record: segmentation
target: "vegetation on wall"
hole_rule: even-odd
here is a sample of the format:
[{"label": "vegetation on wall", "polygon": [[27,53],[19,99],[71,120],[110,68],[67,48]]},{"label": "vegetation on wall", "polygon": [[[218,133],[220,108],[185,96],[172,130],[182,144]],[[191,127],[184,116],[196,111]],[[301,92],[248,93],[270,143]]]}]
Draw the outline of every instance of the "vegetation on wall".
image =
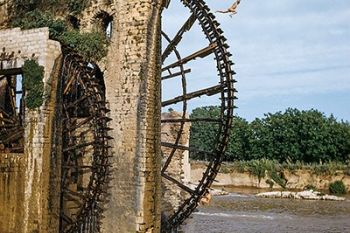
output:
[{"label": "vegetation on wall", "polygon": [[90,0],[14,0],[13,9],[14,10],[19,14],[29,12],[35,10],[39,10],[45,12],[49,12],[49,11],[53,13],[58,9],[62,11],[68,10],[70,14],[78,14],[82,12],[90,3]]},{"label": "vegetation on wall", "polygon": [[62,34],[58,39],[62,44],[73,50],[81,55],[85,60],[90,61],[94,60],[98,61],[107,55],[108,47],[108,42],[106,38],[103,34],[95,32],[91,33],[81,33],[78,31],[75,30],[71,31],[67,31]]},{"label": "vegetation on wall", "polygon": [[23,71],[23,87],[26,93],[25,98],[26,107],[30,109],[35,109],[39,107],[43,104],[44,100],[44,85],[43,81],[44,73],[44,67],[39,65],[35,60],[28,60],[24,62]]},{"label": "vegetation on wall", "polygon": [[19,17],[17,18],[12,21],[12,26],[15,27],[19,27],[23,29],[31,29],[36,28],[47,27],[49,28],[50,38],[56,40],[67,30],[67,28],[64,21],[62,20],[55,20],[52,15],[51,13],[45,13],[37,9],[36,8],[35,10],[28,12],[23,15],[23,17]]},{"label": "vegetation on wall", "polygon": [[91,2],[87,0],[82,1],[74,0],[51,0],[47,1],[35,0],[30,1],[15,1],[14,9],[16,9],[16,14],[10,22],[12,27],[19,27],[23,29],[31,29],[45,27],[49,27],[50,39],[57,40],[62,44],[64,48],[74,52],[84,57],[88,61],[99,61],[107,55],[108,41],[103,33],[97,31],[89,33],[81,33],[76,30],[70,30],[65,20],[54,18],[55,8],[63,9],[67,8],[72,14],[78,14]]},{"label": "vegetation on wall", "polygon": [[70,12],[74,14],[78,14],[82,12],[88,5],[90,1],[88,0],[69,0],[68,3],[68,8]]},{"label": "vegetation on wall", "polygon": [[[350,151],[350,126],[349,122],[339,121],[333,116],[326,117],[324,114],[316,110],[301,111],[296,109],[287,109],[284,113],[280,112],[266,114],[264,118],[255,120],[249,123],[245,120],[239,117],[235,117],[233,123],[232,132],[229,140],[228,151],[225,157],[225,161],[244,160],[258,160],[264,158],[281,162],[289,161],[294,163],[298,161],[302,161],[308,163],[334,161],[345,161],[349,159]],[[191,128],[190,145],[201,149],[206,150],[215,139],[216,131],[208,124],[193,123]],[[210,106],[194,109],[190,117],[195,118],[214,116],[218,117],[219,111],[219,107]],[[193,159],[207,160],[202,158],[197,155],[192,155]]]}]

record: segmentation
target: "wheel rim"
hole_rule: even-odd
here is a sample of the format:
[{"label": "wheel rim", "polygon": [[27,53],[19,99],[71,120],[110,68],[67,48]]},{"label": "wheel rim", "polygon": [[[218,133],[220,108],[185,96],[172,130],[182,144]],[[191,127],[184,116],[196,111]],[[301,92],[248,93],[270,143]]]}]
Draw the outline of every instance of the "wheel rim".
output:
[{"label": "wheel rim", "polygon": [[[172,183],[173,186],[186,193],[185,197],[177,206],[172,213],[163,214],[162,223],[162,232],[168,232],[172,229],[176,229],[196,208],[200,200],[212,184],[219,169],[227,146],[229,133],[232,123],[234,104],[234,85],[235,81],[233,78],[234,73],[231,68],[233,63],[229,60],[231,55],[228,51],[228,46],[217,21],[204,1],[200,0],[192,1],[182,1],[183,5],[190,10],[190,16],[172,39],[164,32],[162,32],[163,40],[168,43],[164,48],[162,55],[162,91],[167,90],[167,80],[179,78],[182,90],[182,94],[169,99],[162,100],[162,108],[166,108],[178,105],[183,105],[177,108],[182,112],[177,117],[170,119],[162,119],[162,128],[170,124],[175,125],[175,138],[169,140],[168,138],[162,138],[163,164],[162,171],[163,183]],[[192,154],[197,153],[202,154],[208,158],[208,163],[205,171],[201,179],[194,187],[183,182],[171,170],[171,164],[176,162],[176,156],[186,151]],[[214,64],[218,73],[215,85],[197,90],[189,91],[188,82],[191,71],[188,67],[195,59],[210,57],[211,56],[217,61]],[[212,150],[205,151],[186,145],[181,144],[185,131],[189,128],[188,124],[199,124],[215,124],[217,128],[216,139],[212,146]],[[218,96],[220,113],[218,118],[190,118],[188,114],[192,100],[205,96]],[[177,48],[181,46],[181,42],[186,34],[190,33],[197,20],[200,26],[208,43],[206,47],[200,49],[189,55],[182,57]],[[172,54],[175,60],[169,64],[168,60]]]}]

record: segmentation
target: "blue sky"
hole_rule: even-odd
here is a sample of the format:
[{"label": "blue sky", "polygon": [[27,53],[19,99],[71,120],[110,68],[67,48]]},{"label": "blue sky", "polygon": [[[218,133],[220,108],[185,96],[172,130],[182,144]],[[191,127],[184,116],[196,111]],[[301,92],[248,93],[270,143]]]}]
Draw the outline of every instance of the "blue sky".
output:
[{"label": "blue sky", "polygon": [[[303,109],[314,108],[324,112],[328,115],[332,113],[339,119],[350,120],[350,0],[242,0],[237,13],[232,18],[225,14],[216,14],[230,46],[230,51],[233,55],[232,59],[235,63],[234,69],[236,73],[238,96],[236,114],[249,120],[259,117],[268,112],[284,111],[288,107]],[[187,10],[173,0],[170,7],[164,16],[165,29],[171,36],[185,20],[188,15]],[[211,75],[215,75],[215,70],[210,71],[212,58],[189,65],[192,69],[194,79],[199,79],[193,82],[191,88],[198,89],[209,79]],[[184,40],[184,45],[179,49],[185,55],[191,51],[205,46],[206,42],[199,28],[193,29]],[[212,11],[227,8],[234,1],[224,0],[206,0]],[[206,100],[194,101],[191,107],[217,103],[209,98]],[[163,87],[163,96],[173,92],[174,87],[170,84],[171,88]]]}]

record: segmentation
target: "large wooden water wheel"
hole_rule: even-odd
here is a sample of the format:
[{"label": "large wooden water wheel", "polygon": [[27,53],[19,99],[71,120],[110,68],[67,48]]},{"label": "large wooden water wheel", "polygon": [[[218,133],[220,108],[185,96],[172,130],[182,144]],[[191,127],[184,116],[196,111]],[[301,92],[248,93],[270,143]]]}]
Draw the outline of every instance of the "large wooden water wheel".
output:
[{"label": "large wooden water wheel", "polygon": [[[163,165],[161,172],[163,180],[163,190],[166,196],[162,198],[169,201],[171,195],[177,196],[172,203],[173,207],[172,211],[164,209],[166,205],[163,199],[162,221],[162,232],[170,232],[176,229],[196,208],[200,200],[207,192],[214,180],[219,170],[228,142],[229,133],[232,123],[234,104],[234,84],[232,64],[228,50],[228,46],[217,21],[206,4],[203,0],[183,0],[182,2],[189,14],[188,19],[184,18],[182,23],[179,27],[178,31],[172,32],[172,36],[164,31],[173,30],[167,23],[166,17],[174,17],[171,13],[173,7],[180,7],[172,0],[169,7],[163,14],[163,23],[162,82],[162,101],[163,113],[170,108],[170,113],[163,115],[162,124],[163,134],[169,134],[169,128],[174,137],[162,136]],[[189,184],[188,180],[184,180],[182,175],[177,172],[179,166],[183,166],[181,159],[186,154],[207,159],[206,168],[200,180],[194,184]],[[191,145],[191,141],[188,144],[188,133],[190,126],[201,125],[211,125],[216,134],[212,144],[204,150]],[[190,117],[190,113],[195,108],[209,104],[218,106],[219,112],[216,116],[211,116],[200,118]],[[184,17],[177,16],[178,21]],[[172,113],[173,109],[178,113]],[[214,72],[208,73],[210,69]],[[192,135],[190,140],[194,139]]]}]

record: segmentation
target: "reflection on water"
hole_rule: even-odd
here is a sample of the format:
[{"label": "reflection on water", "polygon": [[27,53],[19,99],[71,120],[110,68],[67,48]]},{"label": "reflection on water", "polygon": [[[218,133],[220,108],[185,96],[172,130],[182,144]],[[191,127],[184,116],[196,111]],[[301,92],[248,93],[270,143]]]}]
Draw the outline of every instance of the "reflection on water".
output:
[{"label": "reflection on water", "polygon": [[230,190],[235,192],[227,196],[215,197],[210,207],[201,207],[193,216],[184,229],[186,233],[196,233],[200,232],[217,233],[295,233],[301,232],[316,233],[350,233],[350,206],[349,195],[347,201],[342,202],[326,201],[315,201],[282,199],[272,199],[256,198],[254,195],[258,190]]}]

